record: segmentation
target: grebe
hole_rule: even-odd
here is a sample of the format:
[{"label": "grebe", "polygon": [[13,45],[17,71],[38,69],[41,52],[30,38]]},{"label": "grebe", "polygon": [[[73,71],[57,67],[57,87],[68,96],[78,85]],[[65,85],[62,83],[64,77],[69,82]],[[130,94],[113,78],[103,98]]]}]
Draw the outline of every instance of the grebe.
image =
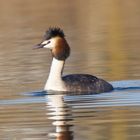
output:
[{"label": "grebe", "polygon": [[44,90],[51,91],[59,91],[78,92],[86,92],[99,93],[112,91],[113,89],[112,85],[104,80],[88,74],[72,74],[64,76],[62,76],[63,72],[64,64],[65,64],[65,60],[69,57],[70,53],[70,48],[65,38],[65,37],[64,33],[62,29],[55,27],[57,28],[49,28],[44,37],[44,40],[34,48],[46,48],[50,49],[53,57],[49,75],[48,78],[48,79],[44,88]]}]

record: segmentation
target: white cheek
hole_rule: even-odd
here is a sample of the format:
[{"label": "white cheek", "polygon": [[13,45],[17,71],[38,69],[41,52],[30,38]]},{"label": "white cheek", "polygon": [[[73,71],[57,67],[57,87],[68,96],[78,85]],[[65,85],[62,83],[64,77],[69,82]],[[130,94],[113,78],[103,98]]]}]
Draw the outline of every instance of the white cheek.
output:
[{"label": "white cheek", "polygon": [[45,44],[44,48],[53,49],[54,46],[50,43],[46,45]]},{"label": "white cheek", "polygon": [[[41,44],[46,44],[44,47],[44,48],[53,49],[55,46],[55,40],[51,39],[50,41],[49,39],[50,43],[47,42],[49,41],[45,41]],[[47,44],[47,43],[48,43],[49,44]]]}]

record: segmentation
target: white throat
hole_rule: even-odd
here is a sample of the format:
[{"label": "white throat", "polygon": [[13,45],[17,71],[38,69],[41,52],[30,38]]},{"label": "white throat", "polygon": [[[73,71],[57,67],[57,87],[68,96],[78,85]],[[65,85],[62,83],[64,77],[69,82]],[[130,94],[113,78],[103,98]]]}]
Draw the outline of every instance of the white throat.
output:
[{"label": "white throat", "polygon": [[66,88],[64,83],[62,79],[62,75],[64,64],[65,62],[61,60],[57,60],[56,58],[53,58],[52,62],[49,76],[44,89],[47,90],[62,91],[66,91]]}]

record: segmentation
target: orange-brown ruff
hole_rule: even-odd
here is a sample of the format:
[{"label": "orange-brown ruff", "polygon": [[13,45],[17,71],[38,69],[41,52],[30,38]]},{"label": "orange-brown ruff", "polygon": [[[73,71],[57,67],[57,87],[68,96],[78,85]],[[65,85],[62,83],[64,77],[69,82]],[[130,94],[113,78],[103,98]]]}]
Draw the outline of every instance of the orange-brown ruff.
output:
[{"label": "orange-brown ruff", "polygon": [[65,39],[63,39],[59,37],[57,37],[57,42],[56,46],[52,49],[52,53],[53,57],[54,57],[59,60],[65,60],[70,54],[70,48],[68,44]]},{"label": "orange-brown ruff", "polygon": [[86,92],[95,93],[99,93],[112,91],[113,89],[112,85],[104,80],[88,74],[72,74],[64,76],[62,76],[63,72],[63,68],[66,60],[70,54],[70,48],[65,38],[65,36],[63,32],[60,28],[49,28],[44,37],[44,39],[41,43],[36,46],[36,48],[47,48],[51,50],[53,58],[49,76],[44,89],[46,90],[59,91],[63,91],[74,92],[78,94],[79,92],[82,93]]}]

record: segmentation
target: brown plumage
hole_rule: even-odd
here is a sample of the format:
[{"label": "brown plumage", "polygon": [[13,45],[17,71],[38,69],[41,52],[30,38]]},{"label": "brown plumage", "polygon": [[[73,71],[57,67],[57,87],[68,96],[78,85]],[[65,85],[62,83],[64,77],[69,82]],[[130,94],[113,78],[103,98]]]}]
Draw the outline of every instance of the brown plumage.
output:
[{"label": "brown plumage", "polygon": [[53,57],[54,57],[59,60],[64,60],[68,58],[70,54],[70,48],[67,42],[64,38],[59,37],[55,37],[57,41],[56,40],[56,44],[55,48],[52,49],[52,53]]}]

